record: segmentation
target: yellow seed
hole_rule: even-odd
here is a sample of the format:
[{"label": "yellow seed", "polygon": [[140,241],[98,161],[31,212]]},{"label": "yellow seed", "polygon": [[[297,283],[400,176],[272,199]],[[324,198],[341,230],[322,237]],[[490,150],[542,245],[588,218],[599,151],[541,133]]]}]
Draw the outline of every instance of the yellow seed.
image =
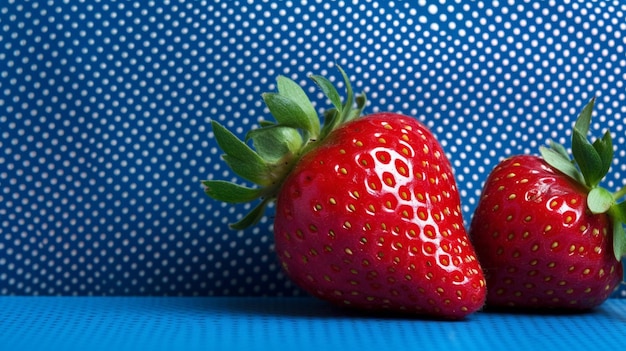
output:
[{"label": "yellow seed", "polygon": [[332,205],[336,205],[337,203],[336,199],[331,197],[329,200],[329,201]]},{"label": "yellow seed", "polygon": [[344,251],[345,253],[349,255],[353,255],[353,253],[351,249],[350,248],[346,248]]},{"label": "yellow seed", "polygon": [[348,172],[347,169],[342,167],[342,169],[341,167],[339,171],[341,171],[339,172],[345,175],[349,173]]},{"label": "yellow seed", "polygon": [[354,142],[355,145],[359,147],[362,147],[363,145],[364,144],[360,141],[358,140]]}]

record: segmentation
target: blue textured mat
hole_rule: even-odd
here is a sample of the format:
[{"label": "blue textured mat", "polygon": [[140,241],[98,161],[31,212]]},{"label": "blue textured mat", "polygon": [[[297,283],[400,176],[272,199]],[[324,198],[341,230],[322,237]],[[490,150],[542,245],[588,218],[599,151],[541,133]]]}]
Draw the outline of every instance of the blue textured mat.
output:
[{"label": "blue textured mat", "polygon": [[623,347],[623,336],[626,332],[626,299],[611,299],[593,312],[573,315],[541,315],[480,312],[462,321],[454,322],[356,315],[347,311],[334,308],[323,302],[307,298],[184,298],[145,297],[1,297],[0,302],[0,350],[271,350],[275,348],[283,350],[387,350],[434,349],[438,350],[535,349],[566,348],[570,350],[615,350]]}]

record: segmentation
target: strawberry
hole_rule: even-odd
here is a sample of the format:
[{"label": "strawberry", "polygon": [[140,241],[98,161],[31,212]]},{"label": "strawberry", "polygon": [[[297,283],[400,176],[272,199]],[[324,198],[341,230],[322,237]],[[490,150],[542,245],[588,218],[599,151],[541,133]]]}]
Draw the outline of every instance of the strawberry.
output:
[{"label": "strawberry", "polygon": [[325,123],[321,126],[314,108],[302,89],[287,77],[278,77],[278,92],[264,94],[263,99],[277,122],[262,122],[260,128],[252,130],[247,136],[253,147],[241,141],[217,122],[212,122],[216,140],[225,153],[223,157],[236,174],[258,185],[250,188],[220,180],[204,180],[206,193],[217,200],[235,203],[260,199],[259,205],[231,227],[238,229],[249,227],[261,218],[268,203],[276,201],[274,224],[275,250],[284,270],[293,281],[310,294],[338,305],[373,311],[392,311],[453,319],[462,318],[483,307],[486,294],[484,276],[463,224],[459,196],[449,161],[432,133],[416,119],[395,113],[380,113],[359,117],[365,103],[364,95],[354,98],[347,74],[340,68],[348,95],[344,104],[330,80],[319,76],[311,76],[335,107],[323,115]]},{"label": "strawberry", "polygon": [[624,232],[622,224],[626,218],[626,203],[616,201],[626,193],[623,189],[614,194],[599,185],[608,172],[612,162],[613,150],[610,132],[591,143],[587,139],[594,102],[593,98],[583,110],[576,121],[572,136],[573,161],[563,145],[552,142],[550,146],[540,148],[542,157],[531,155],[517,155],[504,160],[496,166],[487,179],[470,226],[470,236],[485,272],[488,287],[487,306],[544,309],[585,310],[599,305],[607,299],[622,279],[623,267],[620,261],[626,249]]}]

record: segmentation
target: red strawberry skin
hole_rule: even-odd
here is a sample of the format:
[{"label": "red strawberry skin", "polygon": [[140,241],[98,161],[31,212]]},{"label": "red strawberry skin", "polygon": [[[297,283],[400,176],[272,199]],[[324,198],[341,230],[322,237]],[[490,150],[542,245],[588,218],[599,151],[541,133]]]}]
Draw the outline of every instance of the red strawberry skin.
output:
[{"label": "red strawberry skin", "polygon": [[483,273],[463,225],[459,197],[451,167],[441,147],[429,130],[414,118],[391,113],[377,113],[350,122],[333,131],[321,144],[305,155],[285,180],[277,199],[274,227],[276,251],[287,274],[301,287],[313,295],[340,305],[366,309],[400,311],[457,319],[476,311],[483,306],[487,294]]},{"label": "red strawberry skin", "polygon": [[587,309],[595,307],[606,300],[622,279],[623,265],[613,256],[611,222],[607,214],[592,214],[586,207],[586,189],[562,173],[555,170],[538,156],[523,155],[511,157],[501,162],[488,177],[470,227],[470,236],[485,272],[488,289],[487,306],[570,309]]}]

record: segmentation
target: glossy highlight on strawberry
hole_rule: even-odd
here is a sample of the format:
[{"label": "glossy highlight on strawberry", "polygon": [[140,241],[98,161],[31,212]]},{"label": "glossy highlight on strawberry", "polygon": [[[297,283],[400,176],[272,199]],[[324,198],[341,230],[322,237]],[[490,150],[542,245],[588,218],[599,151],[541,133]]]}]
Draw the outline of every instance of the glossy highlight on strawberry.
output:
[{"label": "glossy highlight on strawberry", "polygon": [[233,203],[258,201],[257,206],[231,227],[240,231],[252,226],[264,215],[267,204],[276,200],[274,235],[276,252],[284,270],[293,281],[312,295],[341,306],[371,311],[390,311],[450,319],[460,319],[482,308],[486,295],[486,285],[483,273],[464,226],[458,192],[450,163],[434,135],[415,118],[389,112],[360,116],[366,102],[365,95],[354,96],[347,74],[339,67],[346,90],[345,102],[329,79],[319,76],[310,76],[334,106],[323,114],[324,125],[320,125],[315,109],[302,89],[290,79],[280,76],[277,82],[278,93],[263,93],[263,99],[276,121],[261,121],[261,127],[250,131],[243,142],[216,121],[212,122],[215,138],[224,152],[223,159],[240,178],[257,185],[250,187],[220,180],[207,180],[203,182],[207,194],[217,200]]}]

